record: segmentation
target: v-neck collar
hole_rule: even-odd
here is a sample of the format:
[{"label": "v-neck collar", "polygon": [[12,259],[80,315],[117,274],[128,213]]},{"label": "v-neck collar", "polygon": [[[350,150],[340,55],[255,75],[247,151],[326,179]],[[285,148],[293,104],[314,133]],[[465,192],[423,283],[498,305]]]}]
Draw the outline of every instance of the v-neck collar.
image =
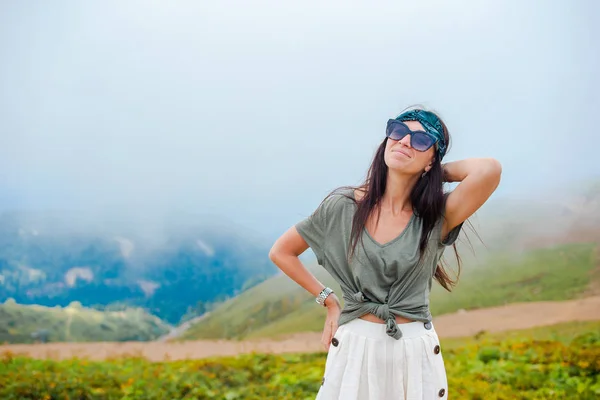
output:
[{"label": "v-neck collar", "polygon": [[[402,238],[408,230],[412,223],[415,218],[415,213],[413,211],[409,220],[403,230],[399,234],[399,235],[392,239],[384,243],[381,243],[375,240],[367,230],[366,225],[363,229],[363,233],[370,239],[370,241],[378,247],[383,248],[393,244]],[[355,191],[352,189],[352,198],[356,201]]]},{"label": "v-neck collar", "polygon": [[381,248],[383,248],[393,244],[403,237],[412,223],[414,219],[415,214],[413,212],[408,222],[402,231],[401,231],[399,235],[392,239],[384,243],[381,243],[375,240],[368,231],[365,226],[363,230],[367,237],[377,246]]}]

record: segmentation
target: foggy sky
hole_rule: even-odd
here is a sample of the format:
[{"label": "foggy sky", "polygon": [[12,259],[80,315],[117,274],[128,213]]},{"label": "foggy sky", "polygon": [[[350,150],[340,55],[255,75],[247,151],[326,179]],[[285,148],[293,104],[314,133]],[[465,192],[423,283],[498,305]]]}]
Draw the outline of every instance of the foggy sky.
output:
[{"label": "foggy sky", "polygon": [[446,162],[468,157],[496,157],[503,165],[503,179],[494,199],[533,195],[540,190],[599,175],[598,153],[600,97],[600,30],[597,23],[600,7],[595,1],[366,1],[238,2],[167,1],[25,2],[4,0],[0,4],[0,210],[113,209],[150,214],[175,211],[214,213],[273,238],[311,212],[331,189],[341,185],[361,183],[377,145],[384,138],[385,122],[405,107],[419,102],[440,112],[454,137]]}]

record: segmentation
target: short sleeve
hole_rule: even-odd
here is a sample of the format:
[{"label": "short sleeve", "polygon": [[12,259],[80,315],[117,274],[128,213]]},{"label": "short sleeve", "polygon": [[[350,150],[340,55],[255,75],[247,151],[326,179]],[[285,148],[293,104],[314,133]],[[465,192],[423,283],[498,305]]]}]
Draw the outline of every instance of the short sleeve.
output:
[{"label": "short sleeve", "polygon": [[455,227],[449,232],[445,238],[441,239],[440,244],[443,246],[450,246],[455,243],[461,231],[461,230],[464,223],[465,222],[461,223]]},{"label": "short sleeve", "polygon": [[[441,233],[443,226],[444,216],[439,220],[439,235],[440,239],[439,246],[449,246],[453,245],[456,241],[462,229],[464,222],[461,223],[448,232],[445,238],[441,238]],[[450,193],[444,193],[444,205],[447,199],[447,198]],[[445,207],[444,209],[444,213],[445,215]]]},{"label": "short sleeve", "polygon": [[320,265],[323,265],[326,234],[327,234],[328,210],[332,199],[331,197],[324,200],[314,212],[310,216],[299,222],[295,226],[297,231],[308,244],[311,249],[315,254]]}]

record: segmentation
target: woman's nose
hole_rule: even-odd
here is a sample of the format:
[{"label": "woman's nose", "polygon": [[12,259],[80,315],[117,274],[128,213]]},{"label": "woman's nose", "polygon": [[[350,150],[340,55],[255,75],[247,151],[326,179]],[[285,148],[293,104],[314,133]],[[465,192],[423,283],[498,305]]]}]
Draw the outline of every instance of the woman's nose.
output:
[{"label": "woman's nose", "polygon": [[405,146],[410,147],[411,147],[410,140],[412,135],[408,134],[404,136],[399,142],[404,144]]}]

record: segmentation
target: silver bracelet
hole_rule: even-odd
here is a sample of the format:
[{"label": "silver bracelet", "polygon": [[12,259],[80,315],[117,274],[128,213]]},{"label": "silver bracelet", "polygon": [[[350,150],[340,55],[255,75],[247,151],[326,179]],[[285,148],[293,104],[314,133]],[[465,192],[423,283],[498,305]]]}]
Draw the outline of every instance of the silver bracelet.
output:
[{"label": "silver bracelet", "polygon": [[316,298],[315,301],[319,304],[323,306],[325,306],[325,301],[330,294],[335,292],[330,288],[328,287],[325,287]]}]

